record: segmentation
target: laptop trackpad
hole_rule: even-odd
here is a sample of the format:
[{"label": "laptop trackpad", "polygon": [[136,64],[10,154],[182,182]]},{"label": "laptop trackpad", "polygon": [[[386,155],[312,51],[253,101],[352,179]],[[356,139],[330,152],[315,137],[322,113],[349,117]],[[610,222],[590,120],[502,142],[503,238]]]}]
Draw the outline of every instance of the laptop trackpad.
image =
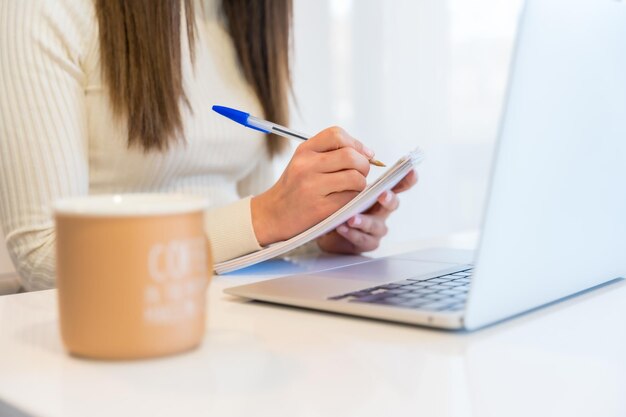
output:
[{"label": "laptop trackpad", "polygon": [[375,283],[382,282],[389,282],[412,278],[448,269],[459,264],[449,263],[421,261],[408,259],[387,258],[383,258],[372,261],[327,271],[320,273],[311,275],[322,276],[328,278],[338,278],[347,280],[366,281]]}]

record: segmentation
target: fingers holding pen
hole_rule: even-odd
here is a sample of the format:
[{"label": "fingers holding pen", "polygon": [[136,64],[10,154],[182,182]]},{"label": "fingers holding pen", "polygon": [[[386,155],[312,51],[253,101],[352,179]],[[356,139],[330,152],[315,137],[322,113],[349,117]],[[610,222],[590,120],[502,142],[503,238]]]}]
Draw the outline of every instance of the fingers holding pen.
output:
[{"label": "fingers holding pen", "polygon": [[336,172],[323,174],[319,180],[318,183],[319,190],[321,195],[328,196],[332,194],[348,191],[361,192],[367,185],[367,180],[360,172],[355,169],[349,169]]},{"label": "fingers holding pen", "polygon": [[338,150],[347,147],[355,149],[359,153],[366,157],[368,161],[374,157],[374,152],[369,148],[356,139],[351,136],[342,128],[334,126],[323,130],[300,146],[315,152],[326,152]]},{"label": "fingers holding pen", "polygon": [[[342,128],[333,127],[324,130],[306,142],[300,145],[292,162],[294,172],[304,173],[303,178],[308,175],[311,185],[316,187],[319,195],[324,196],[331,196],[332,201],[338,202],[333,194],[356,191],[360,193],[366,186],[366,178],[370,170],[369,155],[374,155],[363,144],[346,133]],[[312,177],[310,173],[316,173]],[[339,200],[344,200],[342,196]]]},{"label": "fingers holding pen", "polygon": [[319,164],[318,169],[325,173],[332,173],[348,169],[352,169],[357,171],[364,177],[368,176],[370,169],[370,165],[369,160],[355,149],[351,147],[344,147],[337,150],[325,152],[319,154]]}]

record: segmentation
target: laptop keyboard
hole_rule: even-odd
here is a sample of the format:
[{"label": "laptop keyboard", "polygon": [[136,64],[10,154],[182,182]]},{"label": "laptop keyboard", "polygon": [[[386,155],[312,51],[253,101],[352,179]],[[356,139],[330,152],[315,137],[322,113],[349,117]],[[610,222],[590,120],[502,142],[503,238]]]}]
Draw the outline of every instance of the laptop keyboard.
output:
[{"label": "laptop keyboard", "polygon": [[469,289],[473,268],[469,268],[456,272],[426,279],[416,278],[411,278],[404,280],[385,284],[357,291],[330,297],[329,300],[338,300],[350,302],[366,303],[384,305],[406,308],[433,311],[456,311],[463,310]]}]

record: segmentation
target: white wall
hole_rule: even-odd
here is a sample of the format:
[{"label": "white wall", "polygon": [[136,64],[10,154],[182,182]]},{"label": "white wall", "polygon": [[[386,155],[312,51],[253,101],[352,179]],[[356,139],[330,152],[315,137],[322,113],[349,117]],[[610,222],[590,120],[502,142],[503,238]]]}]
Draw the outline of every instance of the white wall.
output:
[{"label": "white wall", "polygon": [[339,124],[377,151],[377,158],[392,163],[402,154],[418,145],[427,151],[427,159],[420,169],[420,186],[402,199],[401,211],[390,220],[391,231],[388,240],[396,242],[478,228],[489,169],[490,157],[495,138],[521,0],[295,0],[294,13],[295,47],[294,86],[299,108],[293,114],[293,126],[299,130],[313,133],[329,125]]}]

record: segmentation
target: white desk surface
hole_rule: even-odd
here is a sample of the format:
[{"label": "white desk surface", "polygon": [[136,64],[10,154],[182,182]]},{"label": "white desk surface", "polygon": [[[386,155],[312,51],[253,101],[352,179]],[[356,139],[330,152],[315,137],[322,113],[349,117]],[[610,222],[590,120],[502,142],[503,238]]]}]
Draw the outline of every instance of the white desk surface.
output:
[{"label": "white desk surface", "polygon": [[[453,333],[258,303],[241,302],[221,292],[226,287],[268,278],[267,268],[261,267],[236,275],[217,277],[210,286],[207,331],[202,347],[189,353],[160,359],[131,362],[98,362],[69,357],[63,350],[57,328],[56,291],[46,291],[0,297],[0,399],[26,413],[41,416],[265,416],[387,416],[402,415],[439,416],[626,416],[626,282],[618,282],[474,333]],[[395,248],[395,250],[424,246],[424,242]]]}]

